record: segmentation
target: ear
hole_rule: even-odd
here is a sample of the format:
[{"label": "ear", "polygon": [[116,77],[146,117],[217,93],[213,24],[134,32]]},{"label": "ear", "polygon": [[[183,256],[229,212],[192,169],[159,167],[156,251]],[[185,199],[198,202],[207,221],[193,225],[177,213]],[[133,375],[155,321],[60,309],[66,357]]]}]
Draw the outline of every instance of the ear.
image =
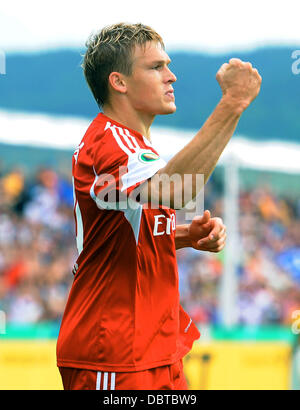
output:
[{"label": "ear", "polygon": [[127,89],[126,82],[124,77],[121,73],[117,72],[111,72],[109,76],[108,81],[111,87],[116,91],[123,94],[126,93]]}]

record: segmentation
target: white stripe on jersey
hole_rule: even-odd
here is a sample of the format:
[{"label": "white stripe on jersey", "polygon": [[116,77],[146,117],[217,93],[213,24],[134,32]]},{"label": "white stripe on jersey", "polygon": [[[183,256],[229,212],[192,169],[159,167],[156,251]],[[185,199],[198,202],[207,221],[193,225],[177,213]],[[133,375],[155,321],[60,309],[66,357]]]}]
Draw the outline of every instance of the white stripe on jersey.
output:
[{"label": "white stripe on jersey", "polygon": [[146,145],[151,148],[153,148],[153,146],[151,142],[144,136],[143,135],[143,139],[145,144]]},{"label": "white stripe on jersey", "polygon": [[131,200],[132,206],[131,204],[131,208],[129,208],[123,211],[126,218],[130,224],[132,228],[135,237],[136,243],[137,245],[139,236],[141,222],[142,212],[143,208],[139,203],[136,209],[134,209],[135,203]]},{"label": "white stripe on jersey", "polygon": [[188,333],[187,332],[192,323],[192,319],[190,318],[189,324],[187,326],[184,330],[184,333]]},{"label": "white stripe on jersey", "polygon": [[[123,137],[127,143],[129,147],[130,148],[136,150],[136,146],[135,148],[134,146],[128,135],[125,134],[126,130],[125,130],[120,127],[116,127],[116,128]],[[139,147],[138,148],[139,150]]]},{"label": "white stripe on jersey", "polygon": [[129,130],[125,129],[124,130],[125,132],[132,141],[135,146],[138,149],[136,150],[140,150],[141,147],[138,144],[135,137],[130,134]]},{"label": "white stripe on jersey", "polygon": [[[93,169],[95,176],[95,178],[93,183],[90,189],[90,194],[91,198],[95,201],[99,209],[122,210],[122,208],[123,208],[127,209],[128,205],[128,200],[119,202],[106,202],[101,200],[96,194],[94,189],[96,185],[100,175],[97,175],[97,174],[93,165]],[[134,207],[134,204],[131,204],[132,207]]]},{"label": "white stripe on jersey", "polygon": [[[138,156],[144,152],[149,152],[149,149],[141,148],[138,143],[135,137],[130,134],[129,130],[114,126],[108,121],[105,126],[105,130],[110,129],[117,143],[122,150],[127,154],[128,158],[127,169],[128,167],[128,172],[121,177],[122,185],[121,192],[136,184],[153,176],[157,171],[165,166],[166,162],[161,158],[151,163],[147,164],[141,163]],[[120,137],[121,134],[124,139],[126,133],[128,146],[124,144]],[[130,151],[130,149],[134,149],[133,146],[135,146],[135,152]],[[96,198],[92,195],[93,199]],[[131,140],[128,142],[129,138]],[[94,189],[95,182],[93,186]],[[149,141],[148,144],[149,147]]]},{"label": "white stripe on jersey", "polygon": [[80,254],[83,248],[83,224],[81,212],[78,202],[76,198],[75,187],[74,177],[72,176],[73,196],[74,205],[76,218],[76,232],[77,230],[76,237],[76,242],[78,253],[79,254]]},{"label": "white stripe on jersey", "polygon": [[75,209],[76,219],[77,230],[76,241],[78,252],[79,255],[82,251],[83,247],[83,224],[81,212],[78,201],[77,201]]},{"label": "white stripe on jersey", "polygon": [[122,141],[119,135],[118,134],[117,129],[115,125],[111,125],[110,121],[109,123],[108,121],[105,128],[105,130],[109,128],[111,131],[113,135],[113,136],[121,149],[129,156],[133,154],[128,147],[125,146]]}]

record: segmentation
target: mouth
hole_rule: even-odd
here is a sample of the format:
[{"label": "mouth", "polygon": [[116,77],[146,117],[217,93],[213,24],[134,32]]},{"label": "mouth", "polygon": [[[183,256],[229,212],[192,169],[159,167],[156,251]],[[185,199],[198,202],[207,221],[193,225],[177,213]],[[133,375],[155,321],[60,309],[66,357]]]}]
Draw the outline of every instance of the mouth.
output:
[{"label": "mouth", "polygon": [[174,90],[172,89],[168,91],[164,94],[170,99],[173,100],[175,99],[174,93]]}]

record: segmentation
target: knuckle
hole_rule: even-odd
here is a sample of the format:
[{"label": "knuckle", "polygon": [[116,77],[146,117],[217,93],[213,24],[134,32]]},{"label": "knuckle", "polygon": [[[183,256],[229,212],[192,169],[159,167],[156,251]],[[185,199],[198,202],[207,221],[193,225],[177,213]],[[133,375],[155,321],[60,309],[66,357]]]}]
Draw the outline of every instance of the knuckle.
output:
[{"label": "knuckle", "polygon": [[245,62],[244,65],[246,68],[252,69],[252,64],[249,62]]},{"label": "knuckle", "polygon": [[231,58],[229,61],[230,64],[234,65],[238,65],[243,62],[239,59],[237,58]]}]

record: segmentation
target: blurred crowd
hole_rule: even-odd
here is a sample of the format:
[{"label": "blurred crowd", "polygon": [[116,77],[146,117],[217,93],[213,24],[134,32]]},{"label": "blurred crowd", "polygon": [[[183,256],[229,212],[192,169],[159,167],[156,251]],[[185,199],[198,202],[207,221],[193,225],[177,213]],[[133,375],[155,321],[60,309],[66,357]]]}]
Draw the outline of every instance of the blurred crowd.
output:
[{"label": "blurred crowd", "polygon": [[0,310],[5,311],[7,322],[22,323],[32,323],[51,320],[60,321],[72,279],[72,270],[76,256],[76,249],[74,245],[73,198],[73,192],[71,182],[62,178],[54,171],[50,169],[40,169],[33,178],[25,178],[24,173],[19,169],[15,169],[0,178]]},{"label": "blurred crowd", "polygon": [[[235,255],[238,280],[234,314],[238,324],[243,325],[259,325],[280,324],[288,326],[293,322],[292,313],[300,308],[300,200],[285,198],[274,194],[268,184],[240,192],[238,223],[239,229]],[[226,250],[218,254],[204,252],[200,253],[188,248],[177,251],[179,270],[183,274],[180,278],[180,287],[182,303],[196,323],[219,324],[222,320],[222,310],[219,302],[223,284],[222,277],[224,270],[224,261]],[[224,217],[224,193],[219,191],[211,183],[205,193],[206,209],[210,209],[213,215]]]},{"label": "blurred crowd", "polygon": [[[77,257],[74,228],[73,211],[73,192],[71,180],[59,174],[52,169],[39,169],[33,177],[27,178],[21,169],[16,168],[0,175],[0,309],[6,313],[7,321],[13,323],[36,323],[46,321],[60,322],[69,290],[73,280],[72,269]],[[236,250],[238,283],[237,299],[235,304],[238,323],[249,325],[278,324],[290,325],[292,321],[292,312],[300,309],[300,202],[275,195],[269,186],[259,186],[254,189],[240,192],[239,203],[239,239]],[[197,324],[219,324],[222,318],[222,313],[219,304],[224,266],[225,251],[218,253],[198,252],[192,249],[186,248],[177,251],[180,282],[181,303]],[[223,191],[212,177],[205,190],[205,208],[210,209],[212,216],[223,216]],[[180,223],[180,214],[177,222]]]}]

